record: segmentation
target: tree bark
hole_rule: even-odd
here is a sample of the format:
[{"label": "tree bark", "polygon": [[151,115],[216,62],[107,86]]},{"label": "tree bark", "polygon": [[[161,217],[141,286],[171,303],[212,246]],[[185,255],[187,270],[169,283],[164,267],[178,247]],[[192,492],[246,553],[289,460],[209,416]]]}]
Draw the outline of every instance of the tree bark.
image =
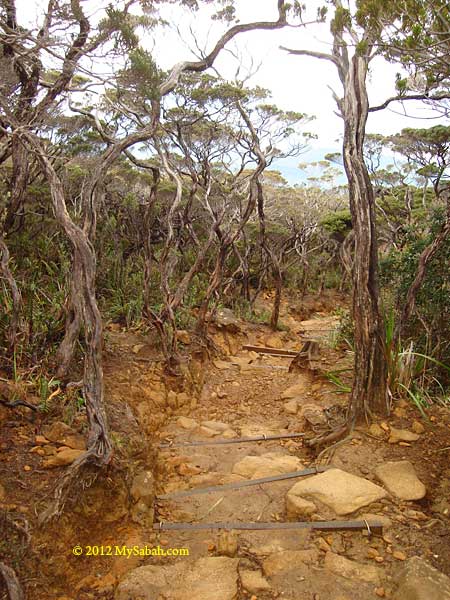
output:
[{"label": "tree bark", "polygon": [[344,136],[343,149],[344,165],[348,180],[350,203],[355,244],[353,271],[353,308],[355,347],[354,379],[348,413],[349,423],[359,422],[369,418],[374,413],[385,415],[388,411],[386,387],[386,365],[384,353],[384,323],[380,312],[379,299],[377,241],[375,227],[375,202],[373,189],[363,157],[363,145],[368,112],[368,100],[366,82],[368,59],[356,53],[352,58],[343,75],[344,97],[341,104],[344,121]]},{"label": "tree bark", "polygon": [[55,492],[55,501],[42,516],[42,521],[58,515],[62,510],[72,483],[84,465],[89,462],[99,467],[109,464],[112,454],[112,449],[104,406],[104,391],[102,365],[102,322],[95,296],[95,283],[96,265],[95,252],[86,232],[71,219],[66,207],[63,186],[38,139],[28,131],[22,133],[32,147],[49,183],[54,213],[57,221],[73,246],[75,270],[74,275],[77,279],[74,283],[78,290],[76,296],[71,300],[81,304],[75,308],[81,316],[85,340],[85,350],[83,388],[89,427],[86,453],[82,455],[68,468]]}]

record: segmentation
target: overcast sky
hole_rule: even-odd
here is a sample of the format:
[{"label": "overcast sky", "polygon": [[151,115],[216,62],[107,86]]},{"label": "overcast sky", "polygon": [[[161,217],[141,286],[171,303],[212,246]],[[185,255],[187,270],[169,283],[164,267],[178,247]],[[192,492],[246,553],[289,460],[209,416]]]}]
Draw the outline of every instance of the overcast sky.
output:
[{"label": "overcast sky", "polygon": [[[240,59],[241,75],[259,68],[249,81],[249,85],[260,85],[271,90],[274,103],[281,108],[303,112],[316,117],[306,128],[318,135],[318,139],[310,143],[311,151],[299,158],[288,159],[276,166],[292,184],[301,181],[306,177],[297,167],[299,162],[310,162],[320,160],[329,152],[340,150],[340,141],[343,131],[343,121],[335,114],[336,108],[329,85],[340,95],[342,91],[335,66],[330,62],[307,57],[291,56],[278,48],[282,46],[329,52],[331,40],[327,23],[299,29],[286,28],[274,31],[256,31],[240,35],[228,46]],[[210,50],[219,36],[222,29],[210,20],[208,11],[204,9],[191,18],[187,11],[173,8],[165,13],[169,21],[177,24],[179,31],[174,27],[165,31],[161,39],[162,46],[156,46],[155,50],[162,66],[168,68],[177,61],[189,58],[189,49],[195,46],[192,30],[201,49]],[[428,127],[437,123],[433,114],[419,103],[409,103],[407,107],[408,113],[424,120],[404,116],[402,105],[395,103],[385,110],[370,114],[367,129],[369,133],[391,134],[405,127]],[[389,64],[381,58],[375,58],[372,62],[368,81],[370,104],[374,106],[395,94],[395,75],[400,69],[398,65]],[[255,20],[274,20],[276,16],[276,0],[260,0],[253,2],[246,0],[236,0],[237,12],[241,22],[249,22]],[[226,77],[234,78],[238,62],[229,52],[223,52],[216,63],[219,72]],[[313,16],[319,2],[310,0],[306,2]]]},{"label": "overcast sky", "polygon": [[[317,117],[306,127],[319,137],[310,144],[311,150],[300,158],[289,159],[277,166],[291,183],[302,181],[305,177],[297,168],[298,163],[321,160],[326,153],[339,150],[343,127],[342,120],[335,114],[336,108],[329,85],[341,96],[341,88],[334,65],[330,62],[307,57],[289,56],[279,46],[329,52],[331,40],[328,25],[322,24],[299,29],[287,28],[274,31],[256,31],[240,35],[227,47],[231,52],[223,51],[215,64],[221,75],[233,79],[239,65],[241,77],[257,70],[249,81],[248,85],[259,85],[271,90],[273,102],[283,109],[299,111]],[[156,61],[161,67],[167,69],[179,61],[193,58],[191,51],[197,43],[201,50],[210,51],[224,29],[224,25],[210,20],[211,11],[204,7],[193,16],[189,11],[172,6],[163,10],[163,15],[171,25],[144,40],[144,45],[153,50]],[[367,132],[386,134],[398,132],[405,127],[430,127],[438,122],[429,111],[418,103],[409,103],[407,107],[409,115],[422,116],[424,121],[402,116],[402,106],[396,102],[390,108],[369,115]],[[369,79],[369,96],[371,105],[376,105],[395,94],[395,75],[400,67],[386,63],[381,57],[372,61]],[[236,0],[237,14],[241,22],[277,19],[276,0]],[[43,0],[16,0],[20,13],[30,18],[34,8],[41,17],[47,2]],[[102,0],[84,0],[85,12],[96,13],[98,7],[107,4]],[[315,0],[305,0],[313,18],[319,3]]]}]

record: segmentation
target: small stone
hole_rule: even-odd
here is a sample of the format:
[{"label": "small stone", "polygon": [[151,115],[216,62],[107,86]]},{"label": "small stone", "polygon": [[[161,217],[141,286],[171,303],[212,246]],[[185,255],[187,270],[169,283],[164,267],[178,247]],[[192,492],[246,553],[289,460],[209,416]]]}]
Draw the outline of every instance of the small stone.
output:
[{"label": "small stone", "polygon": [[327,552],[331,551],[331,547],[326,540],[321,537],[319,537],[316,541],[317,545],[320,551]]},{"label": "small stone", "polygon": [[407,413],[405,409],[400,407],[396,407],[393,412],[395,416],[399,418],[403,418],[406,417]]},{"label": "small stone", "polygon": [[389,425],[385,422],[381,422],[383,423],[380,423],[380,427],[385,431],[386,431],[386,432],[390,430],[390,429]]},{"label": "small stone", "polygon": [[153,475],[151,471],[146,470],[139,473],[134,477],[132,485],[130,491],[132,497],[135,501],[142,500],[146,505],[150,505],[154,499],[154,479]]},{"label": "small stone", "polygon": [[233,439],[237,437],[239,437],[238,436],[237,432],[231,429],[228,429],[224,431],[221,436],[224,439]]},{"label": "small stone", "polygon": [[225,531],[219,535],[217,546],[217,550],[219,555],[227,556],[231,558],[237,555],[238,545],[238,537],[236,533],[232,531]]},{"label": "small stone", "polygon": [[178,473],[183,476],[188,476],[197,475],[201,473],[202,472],[201,468],[191,465],[187,463],[182,463],[178,468]]},{"label": "small stone", "polygon": [[378,587],[374,589],[375,593],[378,597],[384,598],[386,594],[385,589],[382,587]]},{"label": "small stone", "polygon": [[294,399],[289,401],[284,404],[284,411],[289,414],[295,415],[298,411],[298,405],[297,401]]},{"label": "small stone", "polygon": [[56,421],[50,425],[43,428],[46,439],[54,443],[63,445],[73,449],[81,451],[86,449],[86,445],[83,436],[67,425],[65,423]]},{"label": "small stone", "polygon": [[50,457],[43,463],[44,468],[52,468],[61,466],[65,466],[71,464],[84,453],[82,450],[78,450],[69,448],[67,448]]},{"label": "small stone", "polygon": [[177,425],[187,430],[193,430],[197,428],[198,427],[198,423],[194,419],[182,416],[180,416],[177,420]]},{"label": "small stone", "polygon": [[30,453],[37,454],[41,456],[45,456],[46,453],[45,452],[44,448],[40,446],[33,446],[29,451]]},{"label": "small stone", "polygon": [[220,434],[219,433],[217,430],[214,430],[204,426],[200,426],[198,431],[199,433],[200,434],[206,437],[213,437]]},{"label": "small stone", "polygon": [[407,557],[405,553],[397,550],[398,551],[393,551],[392,555],[393,555],[394,558],[400,561],[405,561]]},{"label": "small stone", "polygon": [[266,592],[270,590],[269,582],[265,578],[260,571],[255,571],[241,570],[239,573],[241,580],[242,587],[246,590],[252,594],[257,594],[260,592]]},{"label": "small stone", "polygon": [[32,469],[33,468],[29,465],[24,465],[23,470],[27,472],[31,471]]},{"label": "small stone", "polygon": [[375,436],[373,437],[381,438],[384,436],[384,432],[382,428],[378,424],[374,423],[373,422],[370,426],[368,431],[370,435]]},{"label": "small stone", "polygon": [[45,445],[50,443],[50,441],[45,437],[41,435],[36,435],[35,438],[35,444],[38,445]]},{"label": "small stone", "polygon": [[183,344],[187,345],[191,343],[191,337],[188,331],[184,330],[181,330],[177,331],[176,336],[177,340],[181,342]]},{"label": "small stone", "polygon": [[426,494],[426,489],[423,483],[418,479],[413,466],[409,461],[395,461],[388,462],[378,466],[375,470],[375,475],[386,487],[394,495],[403,500],[418,500],[423,498]]},{"label": "small stone", "polygon": [[379,556],[379,553],[377,549],[375,548],[370,547],[367,551],[367,557],[373,559],[374,559]]},{"label": "small stone", "polygon": [[418,421],[414,421],[411,428],[414,433],[418,434],[422,434],[425,432],[425,428],[423,424]]},{"label": "small stone", "polygon": [[138,354],[145,346],[145,344],[137,344],[132,346],[132,351],[134,354]]},{"label": "small stone", "polygon": [[281,398],[284,399],[291,399],[296,397],[301,396],[307,392],[309,387],[309,380],[305,376],[301,377],[299,375],[300,382],[288,388],[282,393]]},{"label": "small stone", "polygon": [[202,421],[201,424],[202,426],[215,431],[218,433],[220,433],[229,429],[230,429],[230,426],[226,423],[221,422],[217,421]]},{"label": "small stone", "polygon": [[399,442],[412,442],[416,441],[421,437],[417,434],[406,430],[398,429],[391,427],[390,432],[390,436],[388,442],[392,444]]}]

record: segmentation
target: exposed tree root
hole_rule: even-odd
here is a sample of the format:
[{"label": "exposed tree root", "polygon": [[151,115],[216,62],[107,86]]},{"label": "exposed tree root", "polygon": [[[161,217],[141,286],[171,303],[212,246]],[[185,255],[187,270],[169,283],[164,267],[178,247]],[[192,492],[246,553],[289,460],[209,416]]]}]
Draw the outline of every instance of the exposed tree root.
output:
[{"label": "exposed tree root", "polygon": [[23,406],[29,409],[34,411],[38,411],[39,409],[38,407],[23,400],[7,401],[1,398],[0,399],[0,403],[5,406],[9,408],[15,408],[19,406]]},{"label": "exposed tree root", "polygon": [[0,561],[0,573],[5,583],[9,599],[12,600],[25,600],[25,596],[15,571],[4,563]]},{"label": "exposed tree root", "polygon": [[108,441],[104,444],[99,437],[95,445],[92,446],[69,466],[59,480],[53,492],[53,500],[49,506],[39,515],[38,521],[41,526],[54,518],[58,518],[62,513],[70,493],[76,484],[80,487],[85,488],[90,486],[97,477],[98,471],[93,478],[91,476],[88,484],[88,478],[83,478],[83,472],[89,466],[93,466],[99,469],[107,465],[110,461],[112,453],[111,448]]}]

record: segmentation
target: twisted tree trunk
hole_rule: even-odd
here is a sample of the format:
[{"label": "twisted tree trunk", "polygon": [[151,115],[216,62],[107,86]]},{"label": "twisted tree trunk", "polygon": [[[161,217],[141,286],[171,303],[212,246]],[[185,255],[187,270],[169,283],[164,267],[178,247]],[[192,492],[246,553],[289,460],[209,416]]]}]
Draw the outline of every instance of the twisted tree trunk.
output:
[{"label": "twisted tree trunk", "polygon": [[375,202],[373,189],[363,157],[363,145],[368,112],[368,100],[366,82],[368,59],[356,53],[348,64],[343,62],[342,80],[344,87],[344,97],[341,103],[341,109],[344,120],[344,136],[343,149],[344,165],[348,180],[355,248],[353,268],[353,315],[355,327],[355,364],[354,379],[348,413],[350,424],[369,418],[372,413],[386,414],[388,410],[386,388],[386,365],[384,353],[384,323],[380,312],[379,299],[377,241],[375,227]]},{"label": "twisted tree trunk", "polygon": [[57,221],[73,246],[73,285],[77,287],[77,293],[71,300],[77,304],[76,311],[81,315],[85,341],[83,389],[89,426],[87,451],[68,468],[56,489],[54,502],[42,516],[41,521],[59,515],[62,510],[72,483],[81,470],[88,462],[100,467],[109,463],[112,456],[112,449],[104,406],[104,391],[102,365],[102,322],[95,295],[96,262],[94,249],[87,233],[72,220],[67,210],[62,183],[49,160],[39,140],[31,133],[24,131],[23,135],[31,146],[46,176],[50,188],[54,213]]}]

